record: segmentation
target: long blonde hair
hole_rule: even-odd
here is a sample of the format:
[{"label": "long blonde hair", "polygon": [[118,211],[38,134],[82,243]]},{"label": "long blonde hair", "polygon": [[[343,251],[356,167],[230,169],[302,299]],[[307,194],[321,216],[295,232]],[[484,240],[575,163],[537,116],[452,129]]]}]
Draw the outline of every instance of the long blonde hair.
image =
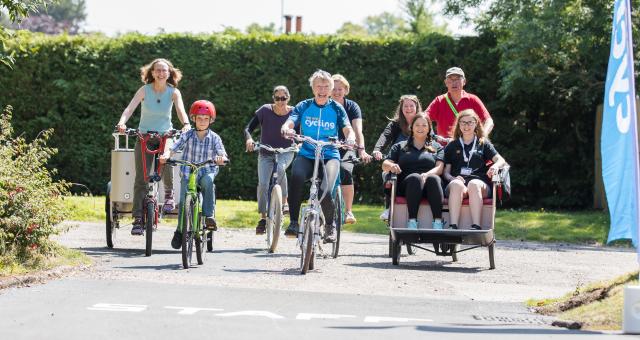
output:
[{"label": "long blonde hair", "polygon": [[473,109],[466,109],[458,113],[454,127],[453,136],[454,140],[462,137],[462,132],[460,128],[460,120],[465,117],[472,117],[476,123],[474,132],[478,138],[480,144],[484,144],[485,134],[484,129],[481,122],[479,117]]}]

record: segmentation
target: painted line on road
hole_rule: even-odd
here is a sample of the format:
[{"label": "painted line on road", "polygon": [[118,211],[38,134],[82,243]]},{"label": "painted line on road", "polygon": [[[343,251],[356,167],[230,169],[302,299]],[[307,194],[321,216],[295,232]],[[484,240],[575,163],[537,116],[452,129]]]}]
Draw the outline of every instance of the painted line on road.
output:
[{"label": "painted line on road", "polygon": [[[86,308],[89,310],[96,311],[123,312],[135,312],[139,313],[149,310],[149,305],[122,304],[106,303],[97,303]],[[278,320],[287,319],[286,317],[269,311],[259,310],[243,310],[223,313],[215,313],[214,315],[220,317],[257,317]],[[303,321],[316,320],[328,320],[351,319],[360,318],[356,315],[318,313],[297,313],[294,319]],[[384,316],[364,316],[362,320],[366,323],[399,322],[405,323],[410,322],[433,322],[433,319],[411,318]],[[225,309],[217,308],[181,306],[164,306],[163,308],[169,310],[176,310],[178,315],[194,315],[203,312],[221,312]]]}]

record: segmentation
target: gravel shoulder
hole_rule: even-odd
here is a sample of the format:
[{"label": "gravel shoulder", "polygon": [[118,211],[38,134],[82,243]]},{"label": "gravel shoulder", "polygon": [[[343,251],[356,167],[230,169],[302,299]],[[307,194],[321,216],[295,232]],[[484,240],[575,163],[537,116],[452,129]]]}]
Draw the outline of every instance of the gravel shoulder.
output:
[{"label": "gravel shoulder", "polygon": [[496,248],[496,270],[489,270],[488,248],[475,249],[459,254],[459,261],[453,264],[450,257],[438,257],[421,249],[414,255],[407,255],[404,248],[400,266],[393,266],[388,255],[388,236],[348,233],[343,233],[340,256],[336,259],[319,257],[316,261],[316,269],[303,276],[298,271],[300,250],[295,247],[295,240],[282,238],[277,253],[267,254],[264,236],[256,236],[251,229],[234,229],[220,228],[215,237],[214,253],[207,255],[204,265],[183,270],[180,264],[180,252],[170,248],[169,244],[173,231],[171,226],[160,226],[154,237],[154,255],[143,257],[144,238],[129,236],[129,227],[125,227],[119,232],[115,249],[106,248],[103,223],[65,222],[72,227],[65,234],[58,236],[58,241],[65,246],[82,250],[94,259],[95,265],[86,270],[70,272],[71,277],[125,281],[151,281],[166,283],[209,285],[223,287],[252,288],[327,292],[350,294],[431,298],[435,299],[510,302],[521,302],[531,298],[543,298],[561,296],[580,286],[596,281],[607,280],[637,268],[636,254],[633,249],[520,242],[498,241]]}]

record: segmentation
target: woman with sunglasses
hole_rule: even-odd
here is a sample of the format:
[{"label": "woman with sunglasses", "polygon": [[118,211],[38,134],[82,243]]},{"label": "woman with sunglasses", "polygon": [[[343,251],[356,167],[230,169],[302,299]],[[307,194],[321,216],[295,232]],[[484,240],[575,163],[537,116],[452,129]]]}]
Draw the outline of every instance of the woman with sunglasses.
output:
[{"label": "woman with sunglasses", "polygon": [[[293,107],[288,105],[290,98],[289,90],[284,85],[279,85],[274,88],[272,97],[274,102],[270,104],[265,104],[258,109],[244,130],[246,149],[247,153],[254,150],[254,143],[251,133],[260,125],[260,142],[275,148],[286,148],[291,146],[291,141],[282,137],[280,132],[280,128],[287,120]],[[276,157],[265,150],[260,150],[258,158],[258,188],[257,193],[260,218],[256,228],[256,234],[264,234],[266,231],[267,199],[267,192],[274,160]],[[285,171],[291,163],[294,156],[293,152],[278,155],[278,177],[283,195],[283,213],[288,213],[287,194],[287,179]]]},{"label": "woman with sunglasses", "polygon": [[[450,216],[449,227],[457,230],[463,198],[468,197],[472,221],[471,229],[478,230],[483,229],[480,225],[483,201],[491,191],[491,178],[501,167],[505,165],[505,161],[486,137],[485,132],[480,119],[473,109],[468,109],[460,112],[455,122],[452,141],[445,147],[444,156],[445,167],[444,172],[444,179],[449,182],[445,190],[448,197],[448,203]],[[488,161],[493,163],[490,167],[486,166]]]}]

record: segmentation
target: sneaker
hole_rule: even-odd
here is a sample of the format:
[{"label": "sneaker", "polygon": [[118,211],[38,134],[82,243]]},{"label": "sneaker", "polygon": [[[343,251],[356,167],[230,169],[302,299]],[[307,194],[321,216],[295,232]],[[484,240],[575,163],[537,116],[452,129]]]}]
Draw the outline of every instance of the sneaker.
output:
[{"label": "sneaker", "polygon": [[381,220],[386,221],[389,219],[389,209],[385,209],[380,215],[381,216],[379,216]]},{"label": "sneaker", "polygon": [[142,235],[144,234],[144,230],[143,221],[141,217],[135,217],[134,219],[133,226],[131,231],[131,235]]},{"label": "sneaker", "polygon": [[262,218],[264,219],[260,219],[256,228],[256,235],[266,234],[266,219]]},{"label": "sneaker", "polygon": [[444,227],[444,222],[441,220],[437,221],[435,219],[432,223],[432,228],[435,230],[442,230]]},{"label": "sneaker", "polygon": [[482,227],[476,224],[472,224],[471,227],[472,230],[482,230]]},{"label": "sneaker", "polygon": [[285,203],[282,208],[282,211],[283,215],[288,215],[289,213],[289,205],[286,203]]},{"label": "sneaker", "polygon": [[457,224],[450,224],[448,228],[451,229],[458,229],[458,228]]},{"label": "sneaker", "polygon": [[345,223],[348,224],[355,224],[357,221],[355,217],[351,211],[348,211],[346,214],[345,219]]},{"label": "sneaker", "polygon": [[174,202],[173,198],[166,198],[163,206],[163,210],[165,213],[169,213],[173,211],[175,208],[175,200]]},{"label": "sneaker", "polygon": [[215,218],[211,216],[207,216],[206,218],[205,216],[205,225],[207,230],[217,231],[217,224]]},{"label": "sneaker", "polygon": [[330,224],[332,225],[325,225],[325,236],[324,241],[327,243],[333,243],[336,241],[337,235],[337,230],[335,224]]},{"label": "sneaker", "polygon": [[174,233],[174,235],[171,241],[171,247],[174,249],[179,249],[181,248],[182,238],[182,234],[180,231],[176,230]]},{"label": "sneaker", "polygon": [[285,232],[285,236],[292,238],[297,238],[299,229],[299,225],[297,222],[293,221],[289,224],[289,225]]},{"label": "sneaker", "polygon": [[406,224],[406,228],[409,229],[417,230],[418,228],[418,224],[416,219],[409,219]]}]

